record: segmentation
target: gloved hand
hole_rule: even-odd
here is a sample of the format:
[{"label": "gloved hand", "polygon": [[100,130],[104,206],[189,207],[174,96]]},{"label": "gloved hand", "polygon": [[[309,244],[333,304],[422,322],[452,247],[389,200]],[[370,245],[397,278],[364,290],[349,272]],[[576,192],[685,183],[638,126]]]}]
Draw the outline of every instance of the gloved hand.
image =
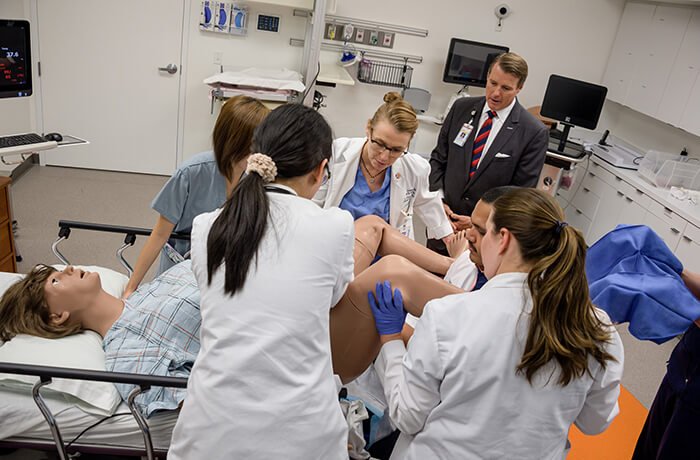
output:
[{"label": "gloved hand", "polygon": [[395,289],[392,298],[392,290],[389,280],[382,283],[377,283],[376,288],[376,298],[372,291],[368,292],[368,298],[371,309],[373,313],[376,327],[379,334],[384,335],[397,334],[401,332],[403,327],[406,315],[404,308],[402,295],[399,289]]}]

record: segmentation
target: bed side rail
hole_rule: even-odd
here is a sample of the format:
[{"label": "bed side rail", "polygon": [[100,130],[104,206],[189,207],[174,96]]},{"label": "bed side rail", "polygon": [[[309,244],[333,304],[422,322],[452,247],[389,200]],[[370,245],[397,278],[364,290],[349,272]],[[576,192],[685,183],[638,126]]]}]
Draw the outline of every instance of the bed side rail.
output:
[{"label": "bed side rail", "polygon": [[0,372],[13,374],[38,376],[39,380],[34,386],[32,392],[34,400],[49,425],[60,459],[65,460],[69,459],[59,428],[54,417],[40,394],[40,389],[51,382],[53,378],[63,378],[137,385],[135,389],[128,395],[127,402],[130,410],[143,434],[146,452],[148,460],[153,460],[155,456],[149,428],[145,418],[135,404],[135,398],[140,394],[148,390],[153,386],[180,388],[187,388],[187,379],[175,377],[146,375],[90,370],[0,362]]},{"label": "bed side rail", "polygon": [[[58,224],[59,228],[58,237],[51,247],[54,254],[63,264],[68,265],[70,264],[66,257],[59,251],[58,246],[61,242],[69,238],[72,229],[95,231],[120,234],[125,234],[124,242],[116,252],[117,257],[122,265],[127,270],[129,278],[133,272],[133,269],[123,255],[124,251],[128,248],[134,245],[137,236],[150,236],[152,229],[136,227],[122,226],[66,220],[59,220]],[[174,232],[170,236],[171,239],[190,241],[190,233]]]}]

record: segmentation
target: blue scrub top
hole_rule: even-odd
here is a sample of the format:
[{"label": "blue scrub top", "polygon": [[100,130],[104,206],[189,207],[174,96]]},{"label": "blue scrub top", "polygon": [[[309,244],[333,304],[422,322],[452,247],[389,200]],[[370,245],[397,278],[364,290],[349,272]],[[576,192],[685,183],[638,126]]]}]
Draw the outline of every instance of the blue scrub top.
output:
[{"label": "blue scrub top", "polygon": [[[222,206],[226,198],[226,183],[224,177],[219,173],[214,154],[211,150],[196,155],[185,162],[177,169],[152,202],[152,208],[157,212],[175,225],[174,231],[191,233],[193,219],[198,215],[206,212],[210,212]],[[189,242],[180,240],[169,240],[170,245],[174,247],[179,254],[184,255],[190,248]],[[161,256],[158,274],[162,273],[175,264],[163,249]]]},{"label": "blue scrub top", "polygon": [[390,212],[390,195],[391,173],[391,167],[387,168],[382,186],[378,191],[374,192],[371,191],[358,165],[358,167],[353,188],[347,192],[340,203],[339,207],[350,212],[355,220],[366,215],[376,215],[380,217],[388,223]]}]

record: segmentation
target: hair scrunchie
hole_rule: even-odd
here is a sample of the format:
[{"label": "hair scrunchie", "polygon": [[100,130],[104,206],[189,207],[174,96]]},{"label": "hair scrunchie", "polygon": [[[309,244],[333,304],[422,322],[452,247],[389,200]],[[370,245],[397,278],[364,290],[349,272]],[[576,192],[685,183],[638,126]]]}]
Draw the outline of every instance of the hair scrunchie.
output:
[{"label": "hair scrunchie", "polygon": [[554,231],[557,236],[559,236],[562,230],[569,225],[567,222],[563,221],[556,221],[556,224],[554,228]]},{"label": "hair scrunchie", "polygon": [[254,173],[258,174],[262,179],[265,184],[273,182],[277,175],[277,168],[272,158],[267,155],[260,153],[254,153],[248,157],[246,171],[247,174]]}]

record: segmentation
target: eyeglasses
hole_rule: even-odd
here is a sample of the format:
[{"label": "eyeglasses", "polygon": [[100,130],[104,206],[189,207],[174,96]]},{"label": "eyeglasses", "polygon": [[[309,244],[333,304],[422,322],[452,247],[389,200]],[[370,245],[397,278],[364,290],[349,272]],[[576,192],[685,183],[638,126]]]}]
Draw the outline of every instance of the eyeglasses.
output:
[{"label": "eyeglasses", "polygon": [[370,136],[370,141],[373,146],[379,151],[388,151],[391,156],[397,157],[402,155],[408,151],[404,148],[393,148],[389,147],[381,141],[374,139]]},{"label": "eyeglasses", "polygon": [[329,166],[327,162],[324,168],[324,173],[322,179],[321,185],[324,185],[330,180],[331,176],[331,171]]}]

